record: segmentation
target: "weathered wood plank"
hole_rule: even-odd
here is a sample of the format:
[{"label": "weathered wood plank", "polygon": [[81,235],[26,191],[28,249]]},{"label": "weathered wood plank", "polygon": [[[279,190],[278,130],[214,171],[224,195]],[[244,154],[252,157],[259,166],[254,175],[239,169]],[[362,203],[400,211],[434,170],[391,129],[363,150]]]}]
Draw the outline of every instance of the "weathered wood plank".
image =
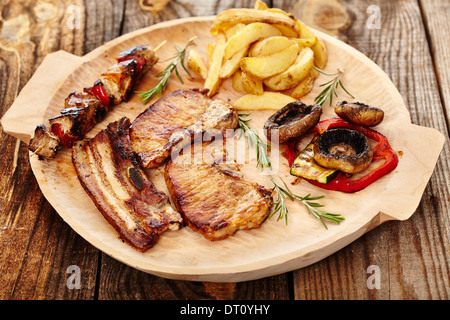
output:
[{"label": "weathered wood plank", "polygon": [[[411,219],[405,222],[390,222],[370,232],[357,241],[325,260],[294,273],[296,298],[359,299],[384,298],[397,299],[447,299],[449,295],[449,225],[448,206],[449,185],[445,178],[449,169],[449,148],[445,146],[436,168],[418,209]],[[337,36],[370,57],[390,76],[402,95],[410,111],[413,123],[435,128],[446,134],[447,130],[436,78],[418,3],[414,1],[306,1],[274,2],[275,6],[280,5],[307,23]],[[369,276],[366,271],[371,264],[379,267],[381,278],[381,290],[368,289],[366,281]],[[369,7],[374,5],[379,8],[379,29],[367,27],[368,20],[374,11],[367,12]],[[313,281],[309,281],[309,288],[305,288],[302,281],[313,274]]]},{"label": "weathered wood plank", "polygon": [[427,32],[429,43],[431,47],[435,70],[440,90],[442,100],[445,111],[447,126],[448,129],[450,126],[449,113],[450,115],[450,93],[448,89],[450,86],[450,76],[447,71],[450,70],[450,64],[448,57],[450,54],[450,50],[447,44],[450,42],[450,29],[448,23],[450,16],[450,2],[443,0],[439,0],[423,1],[419,1],[422,10],[422,14]]},{"label": "weathered wood plank", "polygon": [[[43,197],[30,168],[27,147],[7,134],[0,132],[0,143],[2,150],[2,165],[0,171],[1,210],[0,223],[0,291],[0,299],[58,299],[67,298],[90,299],[94,298],[98,259],[99,255],[98,251],[77,235],[59,216]],[[37,1],[27,2],[3,1],[1,9],[0,40],[0,94],[1,110],[0,115],[4,114],[47,53],[61,49],[79,55],[84,54],[86,10],[83,1],[55,1]],[[72,265],[79,266],[81,273],[81,290],[70,290],[67,286],[68,273],[67,268]],[[95,32],[102,33],[102,29],[116,30],[104,23],[97,26]],[[114,37],[118,35],[116,31],[108,37]],[[110,11],[105,11],[107,17]],[[105,41],[106,37],[99,40]]]}]

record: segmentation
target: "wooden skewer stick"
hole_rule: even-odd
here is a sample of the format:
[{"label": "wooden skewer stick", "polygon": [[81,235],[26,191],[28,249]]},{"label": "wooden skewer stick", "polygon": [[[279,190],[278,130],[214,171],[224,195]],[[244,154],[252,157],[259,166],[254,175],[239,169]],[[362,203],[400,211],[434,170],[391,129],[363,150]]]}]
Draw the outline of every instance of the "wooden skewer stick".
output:
[{"label": "wooden skewer stick", "polygon": [[162,41],[153,51],[155,52],[155,53],[167,43],[167,40]]},{"label": "wooden skewer stick", "polygon": [[36,154],[45,147],[43,146],[39,146],[30,156],[30,158]]}]

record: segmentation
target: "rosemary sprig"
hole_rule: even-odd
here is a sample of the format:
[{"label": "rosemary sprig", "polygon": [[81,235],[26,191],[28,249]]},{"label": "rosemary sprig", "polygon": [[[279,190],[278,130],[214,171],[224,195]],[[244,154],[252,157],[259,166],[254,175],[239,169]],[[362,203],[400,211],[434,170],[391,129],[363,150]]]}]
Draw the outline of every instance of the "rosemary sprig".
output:
[{"label": "rosemary sprig", "polygon": [[154,76],[161,78],[155,87],[147,91],[139,91],[137,92],[140,98],[144,103],[148,103],[152,98],[153,96],[157,94],[161,97],[162,93],[166,88],[169,78],[174,70],[178,78],[182,84],[184,83],[179,73],[178,68],[178,63],[181,63],[181,65],[188,75],[190,76],[190,74],[184,63],[186,51],[189,46],[194,43],[196,37],[192,37],[188,42],[184,48],[182,49],[175,45],[176,52],[174,56],[159,62],[165,62],[170,60],[174,60],[168,64],[164,70],[163,70]]},{"label": "rosemary sprig", "polygon": [[274,186],[272,190],[276,190],[277,192],[277,201],[275,202],[275,206],[272,212],[269,216],[269,219],[273,216],[278,212],[279,214],[277,220],[285,219],[286,225],[288,224],[288,209],[286,203],[286,198],[287,198],[292,201],[296,200],[295,199],[291,193],[286,189],[283,188],[277,184],[273,178],[274,177],[271,177],[272,183],[273,181]]},{"label": "rosemary sprig", "polygon": [[302,197],[292,193],[289,189],[284,181],[283,181],[285,188],[281,187],[271,176],[271,179],[274,185],[273,190],[277,190],[277,200],[275,204],[275,208],[269,217],[270,218],[279,211],[279,215],[277,221],[284,218],[287,226],[288,219],[287,217],[288,211],[286,203],[286,198],[292,201],[297,200],[304,204],[308,212],[321,221],[327,230],[328,229],[325,223],[324,219],[334,222],[338,224],[346,219],[339,214],[329,213],[318,208],[324,207],[324,205],[312,201],[318,200],[324,198],[324,196],[311,197],[311,194],[307,194],[306,196]]},{"label": "rosemary sprig", "polygon": [[264,143],[257,133],[246,123],[252,119],[248,117],[252,114],[248,113],[246,114],[239,114],[239,126],[242,131],[241,134],[242,136],[242,132],[247,133],[247,148],[251,146],[255,146],[256,148],[257,166],[261,166],[261,172],[266,167],[271,168],[271,163],[267,151],[270,145]]},{"label": "rosemary sprig", "polygon": [[340,77],[344,71],[340,68],[338,68],[338,71],[334,73],[328,73],[314,66],[313,68],[324,75],[334,77],[334,78],[327,82],[320,85],[320,87],[326,86],[322,92],[314,99],[315,103],[322,106],[329,97],[329,101],[330,107],[332,104],[333,96],[338,97],[337,90],[340,86],[350,97],[355,98],[344,86],[340,78]]}]

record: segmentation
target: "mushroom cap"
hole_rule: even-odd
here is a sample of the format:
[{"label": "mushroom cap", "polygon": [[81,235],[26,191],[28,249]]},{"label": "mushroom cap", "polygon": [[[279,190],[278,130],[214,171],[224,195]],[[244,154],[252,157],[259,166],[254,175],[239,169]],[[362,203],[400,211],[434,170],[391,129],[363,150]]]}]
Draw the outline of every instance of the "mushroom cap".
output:
[{"label": "mushroom cap", "polygon": [[290,103],[270,116],[264,125],[264,129],[266,129],[266,137],[270,140],[272,135],[272,131],[278,130],[279,139],[279,143],[285,142],[292,138],[295,138],[303,135],[312,128],[319,122],[322,111],[322,107],[319,105],[307,105],[300,101],[296,101]]},{"label": "mushroom cap", "polygon": [[344,128],[333,128],[326,131],[319,136],[314,145],[314,158],[318,164],[324,167],[339,170],[343,172],[353,174],[365,170],[371,163],[373,156],[373,152],[366,136],[357,131]]}]

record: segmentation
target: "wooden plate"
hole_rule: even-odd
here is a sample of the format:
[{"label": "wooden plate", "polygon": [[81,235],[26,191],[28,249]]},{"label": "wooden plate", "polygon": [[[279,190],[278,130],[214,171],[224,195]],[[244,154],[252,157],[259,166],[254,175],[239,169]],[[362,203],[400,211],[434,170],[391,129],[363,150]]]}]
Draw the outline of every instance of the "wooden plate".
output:
[{"label": "wooden plate", "polygon": [[[299,195],[325,195],[323,202],[327,211],[342,214],[346,220],[339,225],[328,223],[328,230],[299,203],[289,202],[289,224],[272,218],[263,223],[259,229],[238,232],[227,240],[210,242],[188,228],[166,232],[154,247],[145,253],[140,253],[121,241],[117,234],[101,215],[80,185],[71,162],[70,150],[63,150],[53,161],[40,161],[35,157],[30,158],[32,169],[44,195],[64,220],[80,235],[96,247],[119,261],[143,271],[160,276],[174,279],[233,282],[251,280],[282,273],[303,267],[318,261],[342,248],[373,228],[388,220],[404,220],[409,218],[416,210],[443,146],[444,138],[437,130],[413,125],[402,98],[388,77],[377,65],[355,49],[336,39],[314,30],[326,43],[329,53],[329,62],[325,70],[331,72],[341,67],[345,70],[343,81],[349,91],[355,95],[355,100],[382,108],[385,112],[385,121],[375,129],[387,136],[400,159],[397,169],[361,192],[350,194],[323,190],[303,181],[293,186],[294,177],[290,176],[287,161],[281,156],[274,160],[273,175],[289,184],[292,191]],[[197,50],[206,57],[206,44],[215,40],[209,31],[213,16],[177,20],[159,24],[124,35],[102,46],[81,58],[61,51],[48,55],[2,120],[4,130],[27,143],[36,125],[59,113],[65,98],[70,92],[91,85],[102,71],[113,63],[115,54],[129,47],[144,43],[155,47],[165,39],[169,42],[158,52],[162,59],[169,57],[174,53],[173,45],[184,46],[190,37],[197,36]],[[116,106],[106,119],[89,133],[88,137],[92,137],[110,122],[126,116],[133,120],[146,106],[135,95],[130,102]],[[262,174],[253,163],[244,165],[243,171],[247,179],[272,187],[268,175]],[[181,88],[202,87],[203,83],[198,77],[189,78],[182,70],[184,85],[174,77],[170,82],[166,92]],[[163,69],[166,63],[156,65],[135,90],[150,89],[157,81],[152,75]],[[225,81],[217,97],[233,103],[240,95],[232,90],[230,81]],[[251,126],[256,129],[261,128],[272,111],[252,112]],[[163,168],[148,170],[152,180],[159,189],[168,192],[162,175]],[[315,89],[302,100],[310,104],[321,89],[317,85],[327,80],[322,74],[316,81]],[[322,119],[336,116],[331,107],[325,106]],[[349,99],[342,91],[339,99]]]}]

